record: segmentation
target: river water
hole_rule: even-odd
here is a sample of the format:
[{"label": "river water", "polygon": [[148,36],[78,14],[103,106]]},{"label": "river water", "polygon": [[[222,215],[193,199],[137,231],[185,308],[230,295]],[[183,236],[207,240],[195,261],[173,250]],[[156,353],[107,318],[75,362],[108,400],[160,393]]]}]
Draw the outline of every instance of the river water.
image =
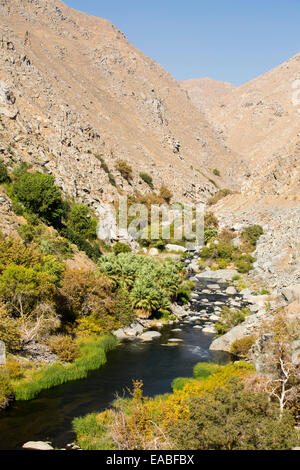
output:
[{"label": "river water", "polygon": [[[107,363],[97,371],[90,373],[87,379],[68,383],[43,392],[35,400],[27,402],[16,402],[9,408],[0,413],[0,450],[7,450],[20,449],[24,443],[30,440],[51,441],[55,447],[63,447],[74,440],[71,423],[74,417],[82,416],[88,413],[103,410],[109,406],[116,395],[122,396],[132,384],[132,380],[142,380],[144,384],[144,395],[151,396],[171,392],[171,383],[175,377],[192,377],[195,363],[211,361],[221,363],[227,363],[230,359],[229,355],[220,353],[212,353],[209,348],[214,336],[193,328],[193,324],[182,323],[178,325],[165,327],[162,331],[162,337],[154,340],[149,343],[144,343],[138,340],[123,343],[108,353]],[[193,304],[193,311],[206,307],[207,311],[213,310],[213,304],[216,299],[225,299],[216,295],[206,296],[200,295],[200,300]],[[166,346],[169,338],[181,338],[183,342],[174,347]],[[201,301],[201,297],[208,297],[210,302],[203,305]],[[172,332],[173,328],[181,328],[180,332]]]}]

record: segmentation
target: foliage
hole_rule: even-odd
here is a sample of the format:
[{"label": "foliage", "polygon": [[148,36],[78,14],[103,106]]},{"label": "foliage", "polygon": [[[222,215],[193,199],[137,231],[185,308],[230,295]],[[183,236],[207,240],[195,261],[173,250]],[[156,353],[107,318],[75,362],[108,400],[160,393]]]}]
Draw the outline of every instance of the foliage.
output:
[{"label": "foliage", "polygon": [[7,182],[9,179],[9,178],[6,166],[4,165],[2,161],[0,161],[0,184]]},{"label": "foliage", "polygon": [[204,217],[204,222],[205,230],[211,229],[212,230],[217,230],[219,225],[218,219],[216,218],[212,212],[207,212]]},{"label": "foliage", "polygon": [[192,290],[195,286],[195,285],[192,281],[186,280],[180,285],[177,291],[177,302],[181,302],[183,304],[187,304],[189,301],[191,297],[191,294]]},{"label": "foliage", "polygon": [[214,205],[222,199],[234,193],[229,189],[222,189],[218,191],[217,191],[213,197],[208,200],[208,205]]},{"label": "foliage", "polygon": [[13,318],[8,312],[5,305],[1,303],[0,306],[0,341],[4,342],[8,351],[13,352],[19,350],[20,348],[21,339],[19,330],[18,330],[16,321]]},{"label": "foliage", "polygon": [[230,330],[241,323],[245,322],[245,314],[240,310],[235,310],[231,309],[228,307],[224,306],[222,309],[220,321],[216,322],[215,327],[218,335],[221,336],[225,334]]},{"label": "foliage", "polygon": [[187,403],[190,411],[188,419],[177,422],[170,430],[170,434],[176,449],[201,450],[268,450],[291,449],[296,443],[293,417],[287,413],[280,419],[278,407],[269,402],[267,394],[247,391],[239,381],[231,379],[226,389],[222,388],[217,388],[210,393],[206,393],[201,396],[192,397]]},{"label": "foliage", "polygon": [[180,282],[174,263],[168,261],[161,263],[150,258],[134,255],[130,253],[123,253],[117,256],[109,255],[101,257],[98,262],[98,269],[100,274],[109,276],[117,285],[125,288],[130,291],[130,296],[133,308],[138,309],[142,309],[154,313],[162,313],[170,308],[170,299],[175,296]]},{"label": "foliage", "polygon": [[50,343],[50,347],[51,351],[57,355],[61,361],[66,362],[73,362],[79,355],[79,349],[77,343],[73,340],[71,336],[61,335],[60,336],[52,337]]},{"label": "foliage", "polygon": [[236,356],[242,357],[246,358],[249,352],[249,351],[254,344],[256,339],[255,336],[246,336],[246,337],[235,341],[231,346],[231,348],[230,353]]},{"label": "foliage", "polygon": [[264,232],[262,227],[258,225],[254,225],[248,227],[244,229],[241,236],[251,247],[255,248],[257,242]]},{"label": "foliage", "polygon": [[35,173],[25,173],[18,181],[13,184],[13,190],[16,197],[25,207],[28,211],[38,215],[46,223],[57,225],[59,222],[63,214],[63,204],[60,190],[55,186],[53,177],[54,176],[37,172]]},{"label": "foliage", "polygon": [[160,188],[159,195],[160,199],[161,198],[169,204],[173,196],[172,192],[168,189],[166,185],[163,184]]},{"label": "foliage", "polygon": [[152,176],[147,173],[143,172],[142,171],[139,175],[142,180],[153,190],[154,189],[153,180]]},{"label": "foliage", "polygon": [[116,163],[115,168],[121,175],[123,178],[129,182],[133,179],[132,168],[125,160],[119,159]]},{"label": "foliage", "polygon": [[220,178],[221,174],[220,171],[218,169],[214,169],[213,172],[213,173],[215,176],[219,176]]},{"label": "foliage", "polygon": [[92,240],[96,239],[97,235],[96,236],[97,220],[94,218],[89,216],[89,208],[84,204],[72,204],[70,211],[67,216],[67,226],[69,230],[74,232],[85,238],[85,239]]},{"label": "foliage", "polygon": [[6,407],[11,399],[13,395],[13,392],[11,384],[9,379],[7,375],[0,370],[0,409]]},{"label": "foliage", "polygon": [[210,229],[206,229],[204,233],[204,243],[206,244],[217,237],[218,235],[218,231],[216,230]]},{"label": "foliage", "polygon": [[69,240],[77,246],[79,250],[83,251],[90,258],[94,261],[96,262],[97,260],[101,255],[101,253],[98,245],[96,242],[92,243],[88,242],[83,236],[73,231],[69,228],[63,228],[60,232],[60,234]]},{"label": "foliage", "polygon": [[131,248],[126,244],[121,242],[117,242],[113,247],[114,254],[117,255],[121,253],[127,253],[131,252]]},{"label": "foliage", "polygon": [[251,270],[253,269],[253,262],[256,260],[250,255],[244,254],[240,256],[235,260],[235,265],[239,273],[247,273]]},{"label": "foliage", "polygon": [[44,367],[39,370],[29,379],[24,379],[18,382],[14,387],[14,391],[16,400],[30,400],[36,397],[41,391],[67,382],[86,378],[89,371],[95,370],[101,367],[106,361],[106,353],[116,345],[116,339],[111,335],[106,335],[101,337],[84,339],[79,345],[79,356],[72,364],[64,365],[57,363]]}]

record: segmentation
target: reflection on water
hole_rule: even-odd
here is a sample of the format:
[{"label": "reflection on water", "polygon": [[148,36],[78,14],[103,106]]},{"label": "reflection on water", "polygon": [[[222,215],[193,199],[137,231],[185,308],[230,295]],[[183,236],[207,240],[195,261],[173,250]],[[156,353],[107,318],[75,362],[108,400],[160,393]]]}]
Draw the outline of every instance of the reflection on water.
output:
[{"label": "reflection on water", "polygon": [[[172,327],[165,328],[161,338],[150,343],[142,343],[138,341],[122,344],[108,354],[108,362],[100,369],[90,374],[88,378],[81,381],[71,382],[48,391],[42,392],[38,398],[30,402],[17,402],[10,408],[0,413],[0,450],[19,449],[28,440],[49,440],[57,446],[64,446],[74,439],[71,428],[72,419],[90,412],[102,410],[109,406],[116,394],[125,394],[133,379],[144,380],[144,394],[150,396],[170,392],[172,379],[181,376],[192,376],[193,367],[197,362],[214,360],[223,363],[228,362],[229,356],[224,354],[214,355],[208,349],[212,340],[212,335],[205,335],[199,330],[194,329],[189,325],[181,325],[182,332],[171,332]],[[169,338],[182,338],[184,342],[174,347],[166,347]]]}]

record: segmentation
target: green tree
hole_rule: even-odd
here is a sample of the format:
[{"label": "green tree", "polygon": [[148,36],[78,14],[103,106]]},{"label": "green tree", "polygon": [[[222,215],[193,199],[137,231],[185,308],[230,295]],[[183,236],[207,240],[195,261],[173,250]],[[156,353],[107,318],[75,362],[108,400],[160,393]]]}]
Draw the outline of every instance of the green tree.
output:
[{"label": "green tree", "polygon": [[87,239],[92,240],[96,239],[97,235],[96,236],[97,220],[94,218],[89,216],[89,209],[86,205],[82,204],[73,204],[67,218],[67,227],[74,232],[82,236]]},{"label": "green tree", "polygon": [[56,225],[58,224],[63,214],[63,204],[60,190],[55,185],[53,176],[37,172],[35,173],[25,173],[18,181],[14,183],[13,188],[14,193],[18,199],[25,207],[28,211],[36,214],[45,222]]}]

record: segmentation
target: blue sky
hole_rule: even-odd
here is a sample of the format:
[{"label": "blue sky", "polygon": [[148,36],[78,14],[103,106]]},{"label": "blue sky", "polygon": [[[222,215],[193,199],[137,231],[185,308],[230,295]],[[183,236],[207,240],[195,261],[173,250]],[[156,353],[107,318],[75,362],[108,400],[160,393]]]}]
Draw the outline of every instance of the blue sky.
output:
[{"label": "blue sky", "polygon": [[64,0],[69,6],[93,15],[106,18],[116,25],[134,45],[165,68],[178,80],[206,77],[229,82],[239,85],[260,75],[280,64],[300,51],[300,0],[150,0]]}]

